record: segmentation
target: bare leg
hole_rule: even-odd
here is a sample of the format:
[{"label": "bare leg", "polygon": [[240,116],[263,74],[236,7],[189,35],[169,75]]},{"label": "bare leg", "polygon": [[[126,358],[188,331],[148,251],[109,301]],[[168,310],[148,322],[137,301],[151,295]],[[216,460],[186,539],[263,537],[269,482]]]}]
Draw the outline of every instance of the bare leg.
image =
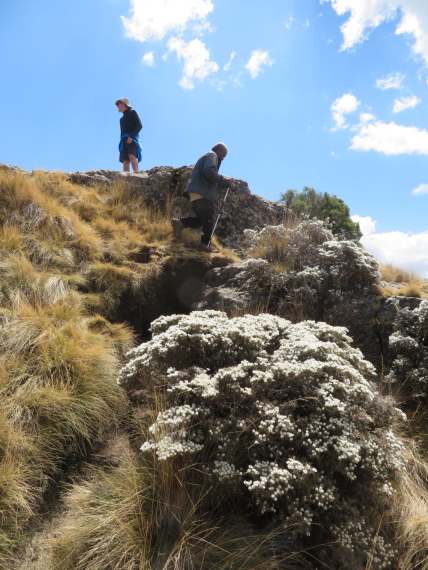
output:
[{"label": "bare leg", "polygon": [[136,157],[134,155],[130,154],[128,155],[134,171],[135,172],[139,170],[138,161]]},{"label": "bare leg", "polygon": [[129,160],[123,160],[123,170],[127,172],[131,171],[130,170],[130,164]]}]

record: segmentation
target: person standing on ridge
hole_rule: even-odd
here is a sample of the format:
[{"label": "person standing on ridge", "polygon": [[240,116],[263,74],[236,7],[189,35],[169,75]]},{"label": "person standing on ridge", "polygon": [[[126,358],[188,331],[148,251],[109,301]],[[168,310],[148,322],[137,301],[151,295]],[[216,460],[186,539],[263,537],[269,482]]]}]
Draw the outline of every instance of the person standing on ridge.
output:
[{"label": "person standing on ridge", "polygon": [[138,164],[141,160],[142,156],[142,149],[139,137],[139,133],[142,128],[142,124],[138,114],[135,110],[131,108],[129,99],[124,97],[119,99],[115,102],[119,112],[124,113],[120,121],[121,139],[119,145],[119,161],[123,163],[123,170],[129,172],[131,163],[134,171],[140,170]]},{"label": "person standing on ridge", "polygon": [[187,186],[184,192],[190,199],[195,216],[184,218],[173,218],[171,221],[174,236],[179,242],[182,237],[182,230],[185,228],[202,228],[201,245],[203,250],[209,252],[216,250],[209,245],[212,234],[214,225],[214,206],[218,201],[218,185],[221,184],[233,188],[235,182],[232,178],[223,176],[218,173],[222,160],[226,157],[228,150],[224,143],[217,143],[211,150],[199,158],[194,168]]}]

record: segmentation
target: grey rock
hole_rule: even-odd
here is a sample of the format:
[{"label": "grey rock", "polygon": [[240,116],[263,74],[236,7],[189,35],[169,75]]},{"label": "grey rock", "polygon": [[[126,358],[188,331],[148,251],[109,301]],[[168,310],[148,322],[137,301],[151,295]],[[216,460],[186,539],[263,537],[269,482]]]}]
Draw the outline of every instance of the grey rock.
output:
[{"label": "grey rock", "polygon": [[8,165],[4,164],[0,164],[0,170],[8,171],[16,173],[26,174],[30,174],[29,173],[16,166]]},{"label": "grey rock", "polygon": [[217,267],[207,272],[204,278],[204,282],[201,296],[198,302],[192,306],[192,310],[205,310],[210,309],[219,310],[223,310],[230,314],[236,312],[255,309],[260,306],[260,302],[264,295],[264,291],[261,292],[253,288],[245,287],[251,275],[258,266],[266,265],[265,260],[248,260],[243,263],[233,264],[223,267]]},{"label": "grey rock", "polygon": [[103,186],[111,186],[112,182],[106,177],[96,171],[90,171],[86,172],[80,172],[72,173],[68,174],[67,178],[73,183],[82,185],[90,187],[96,184]]},{"label": "grey rock", "polygon": [[[389,346],[389,338],[393,331],[393,325],[397,315],[403,309],[415,310],[423,300],[419,298],[399,296],[386,298],[374,295],[364,295],[349,298],[345,305],[321,307],[322,319],[332,325],[346,327],[356,346],[361,349],[366,358],[372,362],[379,370],[383,367],[388,367],[391,363],[391,356]],[[246,262],[213,269],[206,273],[200,299],[192,306],[192,310],[223,310],[230,314],[244,312],[256,312],[269,304],[269,312],[275,311],[275,304],[282,301],[271,296],[267,286],[265,291],[261,283],[260,287],[249,286],[249,280],[259,270],[263,269],[264,260],[247,260]]]}]

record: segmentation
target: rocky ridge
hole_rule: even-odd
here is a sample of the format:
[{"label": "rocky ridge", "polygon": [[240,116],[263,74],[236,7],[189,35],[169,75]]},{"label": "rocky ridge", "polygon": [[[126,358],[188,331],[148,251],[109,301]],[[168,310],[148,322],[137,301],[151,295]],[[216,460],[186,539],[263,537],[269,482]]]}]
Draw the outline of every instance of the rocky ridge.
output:
[{"label": "rocky ridge", "polygon": [[[192,172],[193,166],[182,166],[178,168],[167,166],[158,166],[146,171],[140,171],[135,173],[109,170],[92,170],[84,172],[64,173],[68,180],[74,183],[86,186],[100,185],[106,187],[118,182],[124,185],[143,198],[147,205],[161,209],[171,208],[172,217],[181,217],[191,214],[190,202],[182,196]],[[271,201],[251,193],[247,182],[243,180],[238,180],[234,190],[228,194],[227,205],[224,209],[216,233],[222,244],[233,249],[241,247],[244,229],[259,229],[268,224],[278,224],[287,218],[288,210],[283,204]],[[20,168],[0,164],[0,168],[24,173]],[[220,192],[220,200],[224,197],[224,187]]]}]

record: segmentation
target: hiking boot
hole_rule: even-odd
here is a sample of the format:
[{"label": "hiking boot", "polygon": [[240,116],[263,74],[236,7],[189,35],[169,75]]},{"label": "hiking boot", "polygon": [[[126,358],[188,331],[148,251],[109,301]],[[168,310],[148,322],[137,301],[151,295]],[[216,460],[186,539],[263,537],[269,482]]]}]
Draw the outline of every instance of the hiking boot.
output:
[{"label": "hiking boot", "polygon": [[201,244],[200,248],[203,252],[212,253],[219,253],[220,250],[216,248],[211,245]]},{"label": "hiking boot", "polygon": [[184,228],[184,226],[180,219],[176,218],[172,218],[174,219],[171,219],[171,224],[174,238],[178,241],[182,241],[182,232]]}]

